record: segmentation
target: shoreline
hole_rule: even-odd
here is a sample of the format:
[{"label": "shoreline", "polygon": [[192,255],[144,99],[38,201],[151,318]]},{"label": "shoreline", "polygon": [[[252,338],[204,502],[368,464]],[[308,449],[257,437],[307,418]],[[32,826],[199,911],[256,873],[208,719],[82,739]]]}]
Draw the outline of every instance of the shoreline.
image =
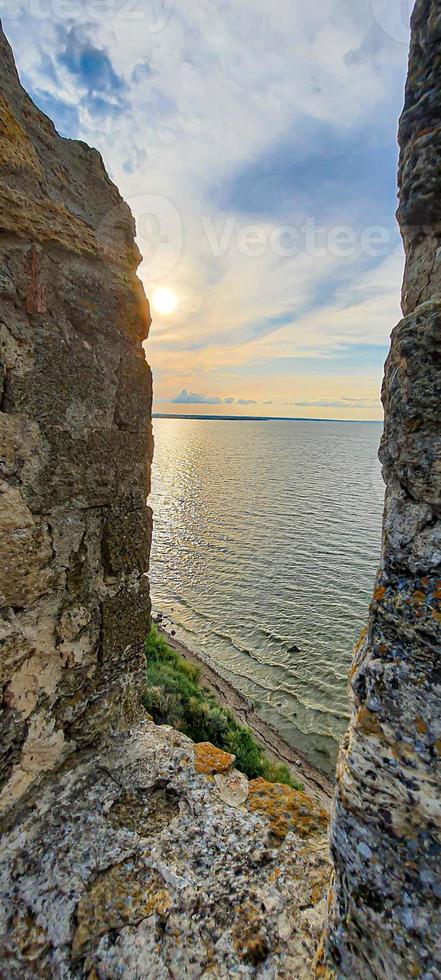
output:
[{"label": "shoreline", "polygon": [[323,808],[330,811],[334,789],[333,785],[324,774],[310,764],[302,754],[287,743],[268,723],[261,719],[252,705],[241,693],[201,656],[190,650],[167,630],[162,622],[154,619],[155,625],[161,635],[172,648],[188,662],[199,668],[203,685],[211,692],[222,707],[229,710],[239,724],[248,727],[271,761],[285,764],[296,778],[300,779],[304,786],[305,793],[318,801]]}]

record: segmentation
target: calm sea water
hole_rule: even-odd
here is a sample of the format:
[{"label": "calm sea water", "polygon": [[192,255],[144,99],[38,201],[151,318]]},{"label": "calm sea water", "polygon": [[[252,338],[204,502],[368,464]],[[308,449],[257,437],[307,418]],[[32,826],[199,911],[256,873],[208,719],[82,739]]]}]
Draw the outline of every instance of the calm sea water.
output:
[{"label": "calm sea water", "polygon": [[154,425],[156,443],[151,504],[155,515],[151,576],[154,609],[174,621],[178,638],[208,659],[253,702],[260,714],[315,765],[330,774],[334,771],[339,741],[349,719],[346,687],[352,647],[365,620],[379,557],[383,488],[377,452],[382,429],[379,424],[290,421],[249,422],[156,419]]}]

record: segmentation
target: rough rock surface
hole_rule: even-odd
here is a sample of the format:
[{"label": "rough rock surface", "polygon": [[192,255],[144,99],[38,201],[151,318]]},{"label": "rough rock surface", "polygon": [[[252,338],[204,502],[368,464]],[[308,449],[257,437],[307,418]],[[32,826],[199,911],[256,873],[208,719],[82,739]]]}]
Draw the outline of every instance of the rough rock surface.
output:
[{"label": "rough rock surface", "polygon": [[371,608],[368,628],[357,647],[351,680],[352,720],[341,752],[331,835],[335,882],[326,951],[316,971],[319,976],[336,973],[338,977],[384,980],[418,977],[433,980],[441,975],[441,414],[441,0],[418,0],[413,15],[411,51],[405,106],[400,125],[400,203],[398,211],[407,257],[403,296],[404,318],[394,330],[384,381],[385,430],[380,453],[387,487],[381,566]]},{"label": "rough rock surface", "polygon": [[201,754],[187,737],[145,721],[131,736],[115,736],[100,753],[86,752],[62,774],[55,775],[21,808],[3,842],[0,868],[0,976],[8,980],[27,980],[32,978],[156,980],[239,976],[277,980],[307,980],[311,975],[312,963],[322,925],[330,872],[326,834],[327,816],[302,795],[285,788],[291,819],[280,828],[279,799],[276,806],[277,836],[271,831],[272,786],[259,779],[258,793],[265,813],[249,805],[246,793],[242,805],[226,806],[215,776],[197,770]]},{"label": "rough rock surface", "polygon": [[142,643],[149,621],[147,572],[151,518],[146,507],[152,449],[151,428],[151,379],[141,346],[149,327],[148,305],[136,273],[140,258],[135,242],[132,215],[106,174],[98,152],[81,143],[59,138],[51,122],[38,110],[20,86],[10,49],[0,28],[0,615],[2,710],[0,726],[0,808],[4,814],[42,773],[62,764],[69,755],[100,738],[111,725],[120,728],[134,720],[142,674]]}]

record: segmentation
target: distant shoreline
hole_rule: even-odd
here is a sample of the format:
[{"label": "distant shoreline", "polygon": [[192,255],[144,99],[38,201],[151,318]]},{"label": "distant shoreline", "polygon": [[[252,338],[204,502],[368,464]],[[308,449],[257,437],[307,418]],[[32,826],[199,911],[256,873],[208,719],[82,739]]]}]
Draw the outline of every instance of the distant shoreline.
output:
[{"label": "distant shoreline", "polygon": [[324,774],[312,766],[300,752],[288,744],[271,726],[261,719],[249,701],[206,660],[189,649],[172,635],[160,620],[155,619],[155,625],[168,644],[186,660],[200,668],[202,682],[214,695],[220,705],[230,711],[238,723],[248,727],[257,741],[264,749],[270,760],[287,765],[292,772],[304,785],[305,792],[316,799],[329,812],[331,807],[333,792],[333,785]]},{"label": "distant shoreline", "polygon": [[351,424],[360,424],[383,425],[383,420],[344,419],[292,417],[238,416],[210,415],[179,413],[174,414],[170,413],[153,413],[153,419],[174,419],[216,421],[237,421],[270,422],[274,421],[283,422],[297,422],[297,421],[318,423],[317,422]]}]

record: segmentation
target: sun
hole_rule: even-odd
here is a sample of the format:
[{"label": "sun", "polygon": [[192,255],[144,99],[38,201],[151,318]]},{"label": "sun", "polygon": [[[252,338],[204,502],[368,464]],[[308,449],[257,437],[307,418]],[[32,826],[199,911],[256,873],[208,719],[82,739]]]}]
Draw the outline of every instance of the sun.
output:
[{"label": "sun", "polygon": [[152,304],[157,313],[166,316],[171,315],[176,309],[178,303],[177,296],[171,288],[164,286],[155,289],[152,296]]}]

